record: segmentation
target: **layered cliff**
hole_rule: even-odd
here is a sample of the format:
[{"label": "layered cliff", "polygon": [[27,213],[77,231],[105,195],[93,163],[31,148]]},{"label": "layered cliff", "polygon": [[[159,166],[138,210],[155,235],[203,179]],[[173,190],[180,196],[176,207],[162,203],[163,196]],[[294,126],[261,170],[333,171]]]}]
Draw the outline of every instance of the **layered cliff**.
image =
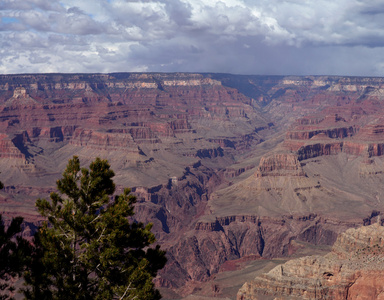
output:
[{"label": "layered cliff", "polygon": [[344,233],[340,234],[333,247],[332,252],[324,256],[310,256],[290,261],[273,269],[268,273],[256,278],[254,281],[247,283],[239,290],[237,299],[241,300],[250,299],[272,299],[276,297],[282,299],[384,299],[384,276],[382,272],[384,265],[384,227],[377,223],[376,224],[356,229],[349,229]]},{"label": "layered cliff", "polygon": [[[2,157],[17,157],[40,168],[45,169],[38,158],[44,158],[45,162],[59,160],[62,165],[73,154],[78,153],[89,161],[91,157],[100,155],[112,160],[113,169],[141,168],[142,177],[134,182],[121,180],[120,184],[149,185],[165,183],[171,176],[180,176],[186,165],[195,163],[202,158],[222,157],[226,152],[244,151],[252,145],[260,142],[268,133],[270,127],[255,107],[251,105],[251,100],[234,89],[222,85],[220,81],[198,74],[139,74],[117,73],[115,74],[52,74],[6,75],[0,76],[0,126],[3,137]],[[148,183],[142,180],[148,173],[142,171],[156,164],[159,168],[172,161],[168,175],[159,170],[160,178],[156,181],[156,173]],[[46,168],[47,173],[56,172],[58,177],[61,170]],[[255,128],[264,128],[256,133]],[[191,157],[184,162],[185,157]]]},{"label": "layered cliff", "polygon": [[37,197],[48,197],[69,158],[77,154],[85,165],[98,156],[109,160],[116,174],[114,179],[120,189],[129,186],[138,197],[135,220],[153,223],[157,239],[168,252],[169,264],[156,280],[158,284],[170,287],[182,294],[189,294],[199,283],[209,281],[232,259],[266,259],[294,254],[293,240],[326,245],[332,244],[340,231],[363,223],[372,211],[384,209],[383,127],[382,106],[384,83],[383,78],[354,78],[327,76],[287,77],[277,76],[240,76],[224,74],[156,73],[114,73],[110,74],[42,74],[0,75],[0,157],[1,179],[6,187],[0,194],[1,212],[11,216],[22,214],[35,222],[37,214],[33,205]]}]

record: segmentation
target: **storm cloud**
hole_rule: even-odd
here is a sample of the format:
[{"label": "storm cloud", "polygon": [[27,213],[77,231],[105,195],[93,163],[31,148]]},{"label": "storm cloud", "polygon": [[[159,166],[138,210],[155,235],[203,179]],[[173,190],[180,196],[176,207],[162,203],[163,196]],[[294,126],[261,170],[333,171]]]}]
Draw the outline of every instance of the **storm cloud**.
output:
[{"label": "storm cloud", "polygon": [[167,72],[219,72],[243,74],[351,75],[374,76],[384,76],[384,5],[383,1],[335,0],[163,0],[156,1],[145,0],[1,0],[0,5],[0,73],[85,72],[156,71]]}]

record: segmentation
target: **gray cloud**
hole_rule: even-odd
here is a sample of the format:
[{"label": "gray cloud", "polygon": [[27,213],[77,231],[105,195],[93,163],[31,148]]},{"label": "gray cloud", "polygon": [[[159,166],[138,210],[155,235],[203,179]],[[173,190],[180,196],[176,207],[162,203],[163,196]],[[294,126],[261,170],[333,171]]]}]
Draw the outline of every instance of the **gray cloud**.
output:
[{"label": "gray cloud", "polygon": [[381,1],[343,0],[259,0],[160,0],[156,1],[124,0],[2,0],[0,4],[0,73],[51,72],[104,72],[127,71],[167,71],[222,72],[249,74],[332,74],[384,76],[384,59],[381,54],[384,46],[384,9]]}]

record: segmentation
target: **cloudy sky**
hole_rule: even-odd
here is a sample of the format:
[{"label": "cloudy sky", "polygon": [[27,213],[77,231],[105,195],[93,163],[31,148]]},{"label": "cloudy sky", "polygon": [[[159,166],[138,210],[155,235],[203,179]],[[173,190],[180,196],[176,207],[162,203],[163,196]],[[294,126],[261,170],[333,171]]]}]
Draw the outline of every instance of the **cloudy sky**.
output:
[{"label": "cloudy sky", "polygon": [[183,71],[190,72],[220,72],[240,74],[315,75],[345,75],[384,76],[384,0],[157,0],[0,0],[0,73],[85,72],[134,72],[138,71],[167,72]]}]

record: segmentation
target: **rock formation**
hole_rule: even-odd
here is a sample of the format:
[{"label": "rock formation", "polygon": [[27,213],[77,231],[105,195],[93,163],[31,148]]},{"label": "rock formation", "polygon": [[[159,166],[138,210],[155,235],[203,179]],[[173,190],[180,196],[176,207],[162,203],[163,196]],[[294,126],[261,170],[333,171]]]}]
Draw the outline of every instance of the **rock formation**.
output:
[{"label": "rock formation", "polygon": [[0,75],[0,155],[1,179],[6,187],[0,193],[0,212],[9,217],[21,214],[37,225],[39,221],[33,202],[39,197],[48,197],[67,162],[74,155],[78,155],[85,166],[97,156],[110,160],[118,188],[131,187],[138,198],[135,219],[153,223],[157,239],[168,252],[169,264],[156,280],[159,285],[170,287],[180,294],[189,294],[198,282],[209,281],[229,260],[245,258],[266,259],[294,254],[293,239],[320,245],[331,245],[341,231],[365,223],[373,211],[384,211],[384,125],[382,101],[384,97],[384,78],[322,76],[239,76],[226,74],[156,73],[114,73],[110,74],[44,74]]},{"label": "rock formation", "polygon": [[259,165],[258,170],[256,173],[256,177],[271,176],[283,176],[287,175],[294,176],[306,176],[302,168],[298,159],[296,155],[290,154],[285,153],[283,154],[275,154],[268,156],[262,157]]},{"label": "rock formation", "polygon": [[333,247],[332,252],[324,256],[311,256],[293,260],[274,268],[268,273],[256,278],[254,281],[247,283],[238,291],[237,300],[277,299],[333,299],[384,299],[384,276],[383,272],[384,264],[384,227],[378,223],[369,226],[356,229],[349,229],[344,233],[340,234]]}]

